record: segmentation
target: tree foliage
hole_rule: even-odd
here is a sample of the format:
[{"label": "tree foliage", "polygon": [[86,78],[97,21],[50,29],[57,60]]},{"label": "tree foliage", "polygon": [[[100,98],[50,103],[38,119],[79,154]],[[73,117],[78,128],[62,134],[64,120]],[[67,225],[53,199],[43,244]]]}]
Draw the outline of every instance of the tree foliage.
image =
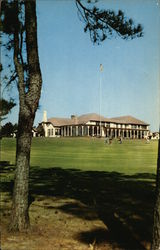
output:
[{"label": "tree foliage", "polygon": [[[17,70],[17,65],[18,65],[22,68],[23,72],[23,83],[25,92],[27,92],[29,83],[29,69],[27,57],[26,43],[26,39],[25,16],[25,1],[23,0],[2,0],[1,7],[1,28],[4,38],[4,43],[2,38],[2,46],[5,48],[6,52],[5,56],[6,55],[8,62],[8,67],[7,76],[5,75],[3,79],[3,85],[4,83],[7,87],[14,83],[18,84],[18,78],[19,76]],[[15,63],[16,57],[17,59],[17,63]],[[17,46],[14,45],[17,44]]]},{"label": "tree foliage", "polygon": [[9,101],[6,100],[2,98],[0,100],[0,120],[4,119],[5,117],[11,110],[16,104],[15,103],[12,99]]},{"label": "tree foliage", "polygon": [[9,137],[13,136],[13,134],[17,132],[17,128],[18,128],[17,124],[14,124],[14,125],[10,122],[7,123],[3,126],[2,127],[0,133],[0,137]]},{"label": "tree foliage", "polygon": [[[112,37],[117,35],[126,40],[128,39],[132,39],[136,37],[142,37],[143,35],[143,29],[141,24],[136,25],[135,27],[133,20],[126,17],[123,11],[119,10],[117,14],[114,10],[101,10],[98,8],[94,6],[95,7],[89,8],[85,7],[80,0],[76,0],[76,3],[80,19],[84,22],[85,27],[84,28],[84,32],[89,32],[91,41],[94,43],[98,44],[106,39],[112,38]],[[91,2],[90,0],[89,3]]]},{"label": "tree foliage", "polygon": [[[75,0],[80,20],[84,23],[84,31],[89,32],[91,41],[96,44],[100,44],[103,40],[118,36],[125,40],[143,36],[143,29],[141,24],[135,25],[131,18],[127,18],[122,10],[119,10],[118,13],[110,9],[106,10],[102,10],[95,6],[96,0],[87,0],[85,5],[81,0]],[[14,54],[17,53],[18,62],[24,70],[23,78],[25,89],[25,93],[28,93],[30,83],[29,78],[29,68],[31,68],[27,57],[26,37],[25,16],[25,0],[2,0],[1,7],[1,23],[0,28],[8,37],[8,41],[3,44],[8,51],[13,51],[14,47],[15,42],[15,38],[14,34],[17,33],[17,39],[19,44],[16,50],[14,50]],[[7,86],[14,82],[18,83],[18,76],[16,68],[15,63],[9,63],[9,68],[14,67],[10,71],[10,77],[5,77],[5,81]]]},{"label": "tree foliage", "polygon": [[41,137],[45,136],[45,132],[43,127],[42,124],[39,124],[37,128],[38,137],[39,136],[43,136]]}]

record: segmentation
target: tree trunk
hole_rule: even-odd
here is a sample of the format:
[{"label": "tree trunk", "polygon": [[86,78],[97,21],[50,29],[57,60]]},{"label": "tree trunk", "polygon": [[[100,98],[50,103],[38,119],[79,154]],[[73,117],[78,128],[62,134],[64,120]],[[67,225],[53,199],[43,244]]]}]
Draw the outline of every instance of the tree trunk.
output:
[{"label": "tree trunk", "polygon": [[10,230],[15,231],[22,231],[28,229],[29,225],[28,203],[28,194],[29,190],[28,188],[29,176],[30,156],[30,152],[32,135],[32,131],[33,119],[28,119],[24,113],[20,111],[19,116],[18,133],[17,138],[16,159],[16,166],[15,175],[14,188],[13,197],[12,214],[11,221]]},{"label": "tree trunk", "polygon": [[158,151],[157,168],[157,173],[156,190],[156,199],[154,211],[154,217],[153,234],[153,238],[152,245],[151,249],[154,250],[160,250],[160,138],[159,140]]},{"label": "tree trunk", "polygon": [[[25,74],[23,66],[23,62],[22,58],[24,53],[22,49],[23,42],[19,39],[21,31],[15,28],[14,35],[14,61],[16,70],[18,77],[18,86],[20,106],[18,126],[17,144],[16,155],[16,166],[14,186],[13,197],[12,211],[11,218],[10,230],[17,231],[22,231],[26,230],[29,226],[28,201],[28,195],[29,191],[28,187],[29,183],[29,177],[30,155],[32,135],[32,128],[34,121],[36,110],[37,110],[41,92],[41,87],[42,83],[41,74],[38,55],[37,34],[36,6],[35,0],[31,0],[29,1],[24,1],[25,13],[25,21],[26,43],[25,47],[27,56],[28,76],[28,84],[29,85],[25,86]],[[15,9],[17,12],[17,20],[18,18],[18,1],[15,1]]]}]

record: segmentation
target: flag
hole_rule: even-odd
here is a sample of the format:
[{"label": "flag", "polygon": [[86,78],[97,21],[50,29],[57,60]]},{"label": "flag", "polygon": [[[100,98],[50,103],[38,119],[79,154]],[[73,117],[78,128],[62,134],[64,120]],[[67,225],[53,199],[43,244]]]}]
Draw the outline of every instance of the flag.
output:
[{"label": "flag", "polygon": [[104,65],[100,64],[100,69],[101,73],[103,70],[103,66]]}]

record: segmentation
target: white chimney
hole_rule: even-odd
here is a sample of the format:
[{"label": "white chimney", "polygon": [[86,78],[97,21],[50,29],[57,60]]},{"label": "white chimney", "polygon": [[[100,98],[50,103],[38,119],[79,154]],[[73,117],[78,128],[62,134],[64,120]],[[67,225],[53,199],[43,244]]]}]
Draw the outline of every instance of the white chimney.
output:
[{"label": "white chimney", "polygon": [[43,114],[43,121],[41,122],[47,122],[47,111],[44,111]]}]

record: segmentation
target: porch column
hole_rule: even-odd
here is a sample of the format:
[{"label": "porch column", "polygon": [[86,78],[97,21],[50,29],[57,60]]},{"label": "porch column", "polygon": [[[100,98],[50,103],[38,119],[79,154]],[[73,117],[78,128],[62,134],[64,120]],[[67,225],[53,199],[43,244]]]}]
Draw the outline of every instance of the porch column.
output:
[{"label": "porch column", "polygon": [[124,139],[124,130],[122,130],[122,136]]},{"label": "porch column", "polygon": [[113,134],[113,129],[111,129],[111,135],[110,133],[111,139]]},{"label": "porch column", "polygon": [[118,129],[118,137],[122,136],[121,135],[121,131],[122,130]]},{"label": "porch column", "polygon": [[139,139],[139,131],[137,129],[137,139]]},{"label": "porch column", "polygon": [[87,136],[89,136],[89,126],[87,126]]},{"label": "porch column", "polygon": [[99,126],[97,126],[97,137],[99,134]]},{"label": "porch column", "polygon": [[82,136],[84,136],[84,126],[82,126]]},{"label": "porch column", "polygon": [[109,137],[109,129],[107,129],[107,137]]},{"label": "porch column", "polygon": [[61,136],[63,136],[63,127],[59,128],[61,129]]},{"label": "porch column", "polygon": [[102,137],[105,137],[105,129],[103,125],[102,128]]},{"label": "porch column", "polygon": [[117,129],[115,129],[115,138],[117,138]]},{"label": "porch column", "polygon": [[126,130],[126,136],[128,139],[129,135],[128,130]]},{"label": "porch column", "polygon": [[66,127],[67,131],[67,136],[69,136],[69,126]]},{"label": "porch column", "polygon": [[76,126],[76,136],[78,136],[78,126]]},{"label": "porch column", "polygon": [[140,139],[142,139],[142,131],[140,131]]},{"label": "porch column", "polygon": [[132,139],[132,130],[130,130],[130,139]]},{"label": "porch column", "polygon": [[70,126],[70,136],[72,136],[72,126]]},{"label": "porch column", "polygon": [[135,129],[133,132],[133,137],[135,140]]},{"label": "porch column", "polygon": [[66,127],[64,127],[64,136],[66,136]]},{"label": "porch column", "polygon": [[92,126],[92,136],[94,136],[94,126]]}]

